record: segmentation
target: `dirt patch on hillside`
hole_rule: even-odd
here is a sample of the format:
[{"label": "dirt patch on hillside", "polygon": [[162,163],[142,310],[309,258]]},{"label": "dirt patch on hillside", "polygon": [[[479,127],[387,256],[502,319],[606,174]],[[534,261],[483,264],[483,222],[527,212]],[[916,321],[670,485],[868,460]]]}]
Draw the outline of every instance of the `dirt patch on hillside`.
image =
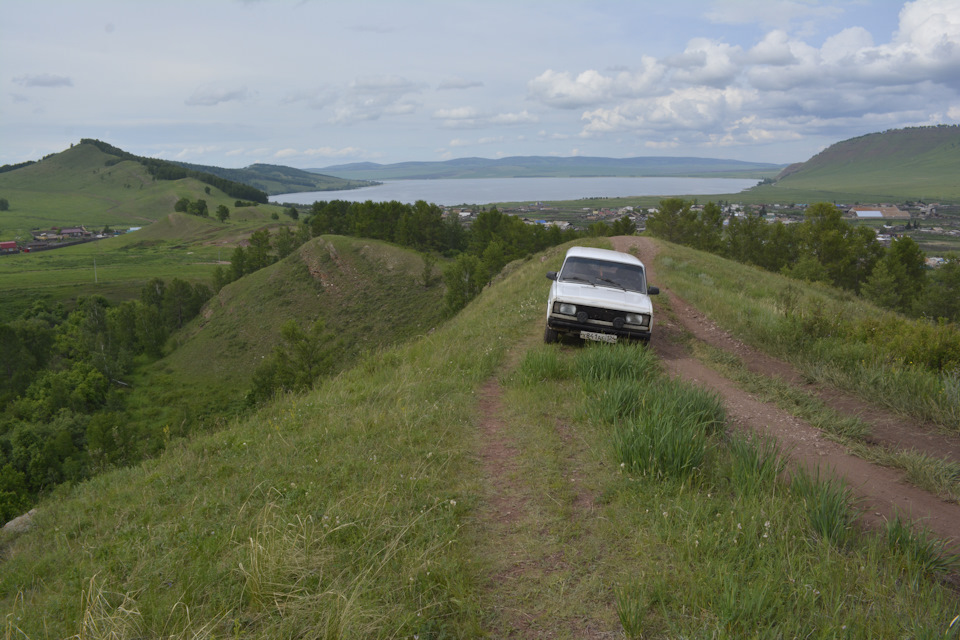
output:
[{"label": "dirt patch on hillside", "polygon": [[[851,454],[842,446],[829,440],[816,428],[769,403],[761,402],[687,353],[678,338],[685,332],[714,347],[736,354],[752,372],[773,378],[778,377],[815,395],[836,411],[858,417],[869,425],[871,442],[890,449],[913,450],[954,461],[960,461],[960,438],[939,432],[935,429],[901,417],[834,388],[810,384],[791,366],[745,345],[718,327],[677,296],[661,288],[662,295],[668,296],[676,320],[659,317],[651,345],[663,361],[669,373],[713,390],[721,396],[731,419],[737,427],[774,436],[797,463],[841,476],[861,500],[864,520],[868,525],[903,514],[926,526],[938,537],[952,541],[960,531],[960,505],[947,502],[906,482],[900,471],[872,464]],[[650,281],[656,283],[654,264],[656,245],[648,238],[625,236],[612,239],[614,249],[635,252],[646,265]],[[960,541],[953,540],[953,547],[960,548]]]}]

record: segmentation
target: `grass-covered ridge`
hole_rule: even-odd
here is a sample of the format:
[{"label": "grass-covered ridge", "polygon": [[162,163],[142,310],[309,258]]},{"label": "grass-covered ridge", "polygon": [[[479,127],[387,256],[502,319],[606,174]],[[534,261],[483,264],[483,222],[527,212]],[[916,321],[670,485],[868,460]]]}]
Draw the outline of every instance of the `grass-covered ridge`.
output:
[{"label": "grass-covered ridge", "polygon": [[943,199],[954,201],[960,199],[960,186],[956,179],[960,169],[960,126],[941,125],[893,130],[867,135],[836,143],[802,164],[789,167],[779,177],[776,186],[763,191],[774,198],[778,190],[803,189],[848,194],[870,194],[891,199],[923,200],[928,202]]},{"label": "grass-covered ridge", "polygon": [[281,327],[291,320],[305,330],[320,319],[337,338],[324,347],[334,365],[330,373],[340,372],[365,354],[428,332],[440,322],[443,291],[436,276],[428,287],[423,283],[423,260],[420,254],[378,241],[327,236],[315,238],[281,261],[227,285],[208,302],[203,313],[176,336],[177,345],[170,355],[144,369],[133,383],[131,405],[145,408],[139,419],[158,428],[166,422],[176,433],[222,421],[221,415],[234,413],[244,406],[254,373],[280,342]]},{"label": "grass-covered ridge", "polygon": [[[702,458],[676,467],[617,457],[614,439],[653,400],[644,394],[655,388],[682,397],[691,391],[665,382],[649,352],[625,346],[614,349],[572,349],[539,345],[547,286],[543,272],[559,267],[562,247],[513,265],[459,315],[438,329],[408,344],[378,351],[306,395],[289,396],[215,434],[176,443],[156,461],[95,479],[42,504],[33,532],[1,538],[0,609],[10,637],[306,637],[329,638],[473,637],[503,629],[517,633],[498,602],[523,603],[525,629],[534,632],[553,614],[572,626],[556,628],[556,637],[576,637],[577,619],[610,633],[639,637],[843,636],[848,637],[956,636],[957,595],[937,582],[937,562],[915,561],[924,540],[900,529],[887,538],[833,536],[837,522],[846,523],[843,491],[816,491],[810,483],[790,487],[776,481],[776,449],[766,445],[730,444],[721,434],[709,397],[691,424],[702,433]],[[480,388],[497,372],[504,388],[501,419],[518,463],[508,479],[483,477]],[[518,536],[494,537],[480,515],[495,490],[528,494]],[[502,564],[518,563],[509,584],[492,581]]]},{"label": "grass-covered ridge", "polygon": [[861,394],[873,401],[956,431],[960,421],[960,329],[954,324],[911,319],[891,311],[885,311],[851,293],[827,286],[810,285],[710,254],[670,244],[657,263],[657,277],[688,302],[746,342],[795,364],[813,379]]}]

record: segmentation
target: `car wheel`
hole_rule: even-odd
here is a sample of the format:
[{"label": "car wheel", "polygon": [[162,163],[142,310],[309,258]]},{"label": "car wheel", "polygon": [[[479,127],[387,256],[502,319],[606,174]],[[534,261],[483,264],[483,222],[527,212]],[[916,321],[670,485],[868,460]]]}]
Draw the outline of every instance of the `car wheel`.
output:
[{"label": "car wheel", "polygon": [[559,339],[559,333],[548,326],[545,328],[544,335],[544,342],[548,344],[556,343]]}]

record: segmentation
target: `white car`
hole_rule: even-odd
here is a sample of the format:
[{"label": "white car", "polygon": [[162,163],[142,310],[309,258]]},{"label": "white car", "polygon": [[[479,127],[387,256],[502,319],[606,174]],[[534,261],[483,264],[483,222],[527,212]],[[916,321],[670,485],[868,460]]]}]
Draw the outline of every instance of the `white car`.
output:
[{"label": "white car", "polygon": [[567,252],[560,272],[547,272],[547,278],[553,281],[548,300],[544,341],[548,343],[556,342],[562,334],[582,339],[614,343],[619,339],[630,339],[649,342],[653,323],[653,310],[650,295],[660,294],[657,287],[647,285],[644,264],[631,254],[608,250],[573,246]]}]

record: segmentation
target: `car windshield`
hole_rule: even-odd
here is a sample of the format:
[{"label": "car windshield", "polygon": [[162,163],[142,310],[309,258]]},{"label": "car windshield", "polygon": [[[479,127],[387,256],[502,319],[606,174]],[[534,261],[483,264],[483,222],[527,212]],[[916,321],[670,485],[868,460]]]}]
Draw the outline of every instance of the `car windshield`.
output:
[{"label": "car windshield", "polygon": [[621,263],[578,257],[570,257],[564,263],[558,278],[560,281],[581,282],[603,286],[611,286],[627,290],[645,293],[646,287],[643,266]]}]

